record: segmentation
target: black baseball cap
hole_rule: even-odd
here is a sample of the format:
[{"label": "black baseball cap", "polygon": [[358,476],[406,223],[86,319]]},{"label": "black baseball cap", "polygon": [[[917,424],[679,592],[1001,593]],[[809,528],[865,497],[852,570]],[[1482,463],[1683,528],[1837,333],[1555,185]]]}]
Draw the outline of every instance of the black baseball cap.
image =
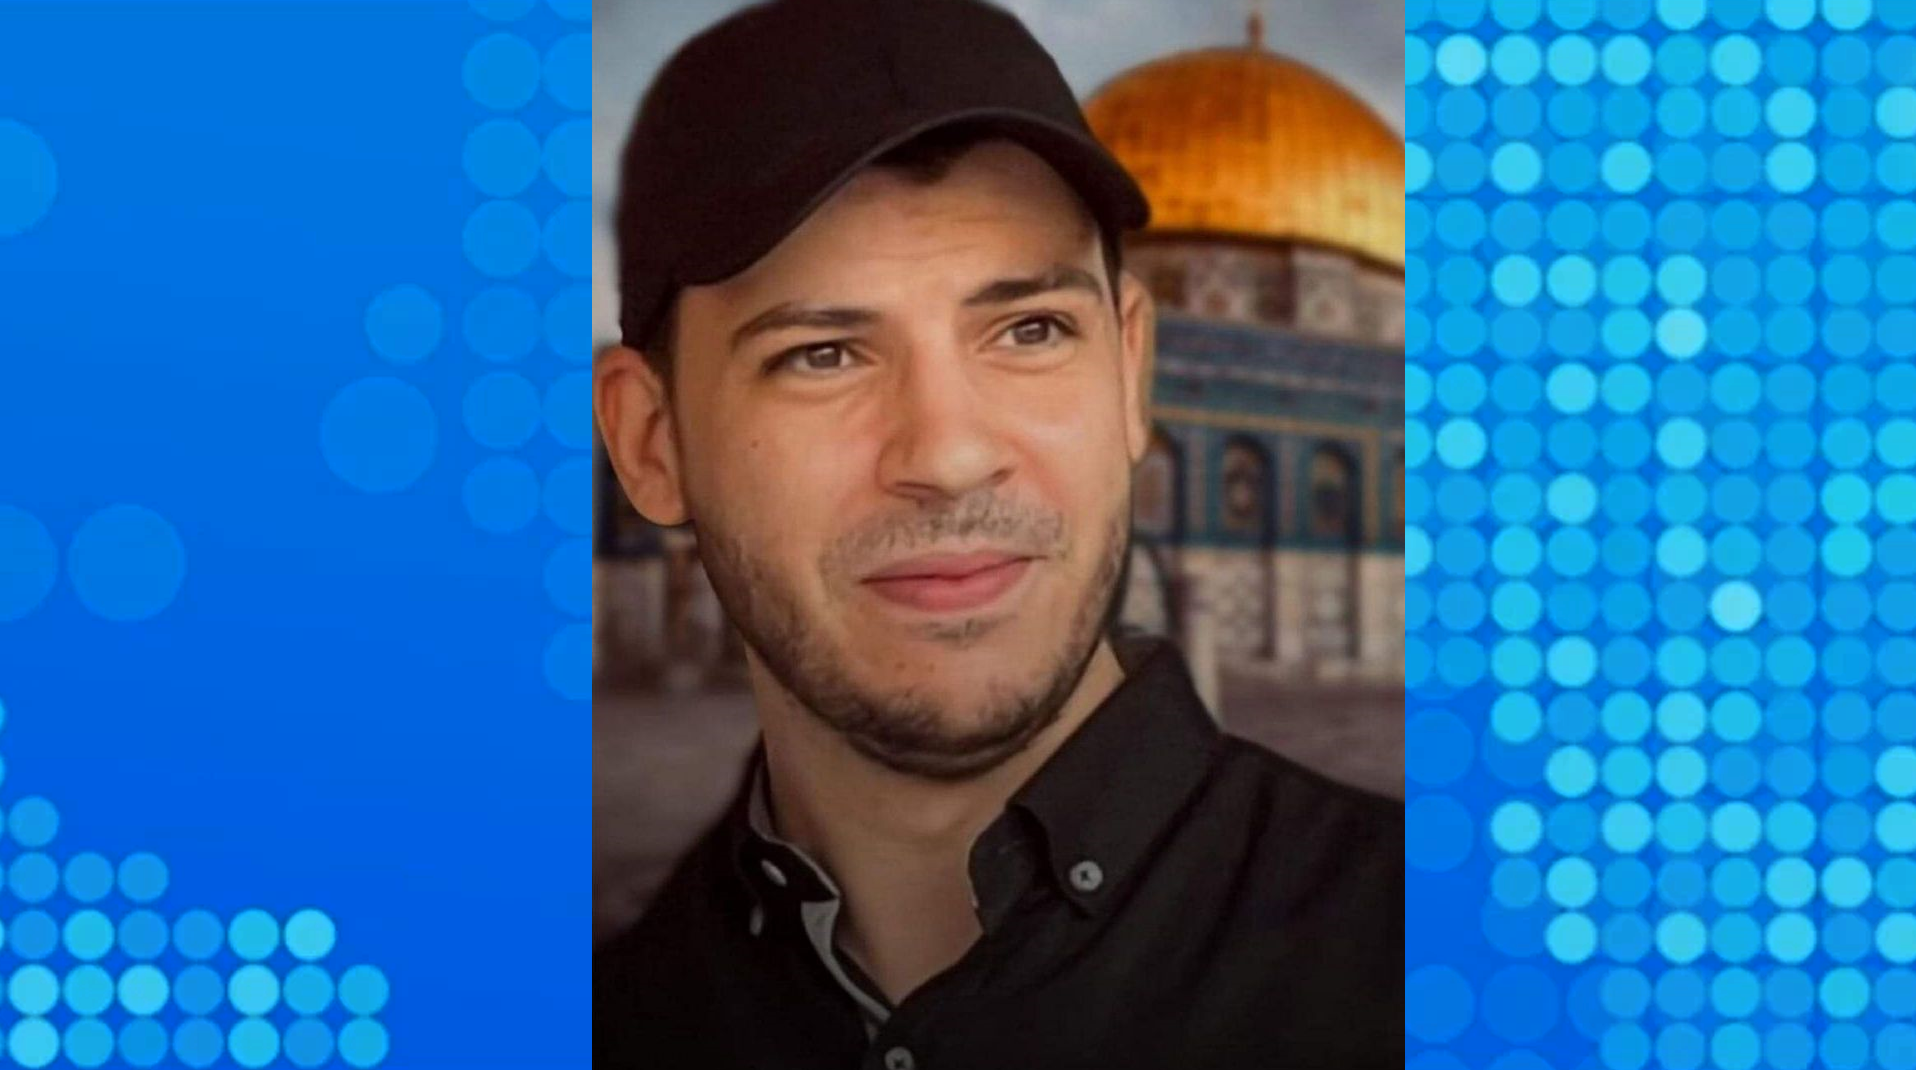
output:
[{"label": "black baseball cap", "polygon": [[1097,141],[1053,59],[1013,15],[980,0],[776,0],[742,10],[692,39],[669,59],[642,101],[625,149],[616,223],[624,341],[637,348],[658,328],[679,288],[729,279],[765,255],[851,177],[885,152],[929,131],[954,123],[974,124],[1013,140],[1042,157],[1073,187],[1108,236],[1146,225],[1150,210],[1134,179]]}]

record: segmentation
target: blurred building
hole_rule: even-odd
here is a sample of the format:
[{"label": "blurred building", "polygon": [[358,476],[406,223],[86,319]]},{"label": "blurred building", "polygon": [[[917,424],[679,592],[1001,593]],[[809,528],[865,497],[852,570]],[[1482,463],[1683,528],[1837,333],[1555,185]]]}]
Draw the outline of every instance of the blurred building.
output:
[{"label": "blurred building", "polygon": [[[1403,633],[1403,171],[1401,139],[1358,98],[1308,65],[1265,48],[1254,17],[1244,45],[1177,53],[1123,72],[1092,94],[1085,109],[1095,131],[1137,178],[1154,208],[1152,226],[1127,240],[1126,263],[1153,291],[1161,313],[1152,377],[1153,442],[1136,475],[1133,552],[1122,611],[1126,625],[1179,638],[1205,691],[1214,696],[1220,666],[1270,675],[1401,681]],[[688,685],[737,670],[740,650],[704,580],[688,536],[654,528],[637,517],[602,464],[597,599],[600,665],[614,675],[660,676]]]}]

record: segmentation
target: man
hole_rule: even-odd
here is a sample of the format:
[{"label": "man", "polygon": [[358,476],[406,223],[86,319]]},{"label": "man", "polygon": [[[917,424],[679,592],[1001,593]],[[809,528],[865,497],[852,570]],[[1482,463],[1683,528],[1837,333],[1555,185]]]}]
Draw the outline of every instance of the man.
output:
[{"label": "man", "polygon": [[1093,139],[1053,62],[1012,17],[974,0],[782,0],[739,13],[676,53],[649,91],[627,145],[618,223],[624,340],[598,366],[594,400],[611,461],[636,509],[661,525],[692,524],[718,599],[743,636],[763,737],[733,807],[682,863],[643,919],[595,955],[595,1061],[601,1067],[737,1068],[1376,1067],[1401,1065],[1402,820],[1396,804],[1333,784],[1213,727],[1171,646],[1115,647],[1107,637],[1129,534],[1131,468],[1147,447],[1144,368],[1154,317],[1146,291],[1119,267],[1119,235],[1148,218],[1138,187]]}]

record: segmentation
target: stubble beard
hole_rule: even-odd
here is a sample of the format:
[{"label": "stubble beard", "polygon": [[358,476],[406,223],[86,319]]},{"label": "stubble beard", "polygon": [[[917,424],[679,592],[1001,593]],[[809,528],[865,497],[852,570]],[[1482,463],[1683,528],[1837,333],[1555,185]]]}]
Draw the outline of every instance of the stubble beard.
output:
[{"label": "stubble beard", "polygon": [[[882,693],[860,686],[849,670],[854,659],[806,620],[795,590],[740,541],[719,530],[699,529],[700,553],[718,600],[762,665],[797,702],[868,759],[900,773],[938,781],[961,781],[982,775],[1017,754],[1056,721],[1096,652],[1115,602],[1130,532],[1128,494],[1104,527],[1096,563],[1046,670],[1034,688],[1019,681],[983,680],[976,710],[953,711],[920,689],[908,686]],[[1043,525],[986,499],[880,534],[880,542],[928,543],[940,536],[960,537],[999,526],[1021,525],[1027,532]],[[923,633],[958,650],[978,640],[970,621]],[[1063,524],[1051,517],[1054,541]],[[1044,564],[1063,565],[1066,560],[1052,556]]]}]

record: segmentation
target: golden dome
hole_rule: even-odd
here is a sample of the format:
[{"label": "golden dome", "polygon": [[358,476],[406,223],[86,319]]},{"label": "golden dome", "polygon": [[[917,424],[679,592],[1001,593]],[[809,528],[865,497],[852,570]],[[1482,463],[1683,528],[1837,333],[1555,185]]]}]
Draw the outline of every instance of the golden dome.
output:
[{"label": "golden dome", "polygon": [[1177,54],[1127,70],[1096,91],[1084,107],[1092,129],[1138,180],[1153,209],[1150,231],[1194,231],[1303,241],[1347,250],[1398,266],[1404,263],[1403,142],[1367,106],[1323,74],[1302,63],[1257,48],[1255,23],[1251,47],[1210,49]]}]

